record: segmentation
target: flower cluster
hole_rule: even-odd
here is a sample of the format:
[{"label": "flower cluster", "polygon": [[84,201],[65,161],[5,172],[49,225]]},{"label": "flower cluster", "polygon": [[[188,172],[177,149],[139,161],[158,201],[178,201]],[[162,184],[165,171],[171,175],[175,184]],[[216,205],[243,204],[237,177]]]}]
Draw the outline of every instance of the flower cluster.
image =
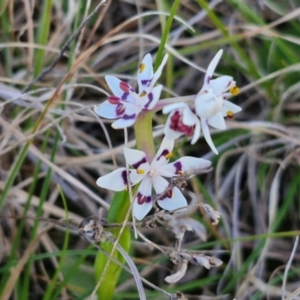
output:
[{"label": "flower cluster", "polygon": [[[204,83],[198,94],[192,98],[192,102],[171,103],[163,107],[162,112],[169,115],[164,130],[165,136],[155,157],[150,159],[142,149],[130,149],[125,147],[123,152],[127,163],[130,167],[129,169],[124,167],[116,170],[111,173],[101,177],[97,181],[97,185],[103,188],[119,191],[127,190],[129,186],[139,185],[134,196],[133,211],[135,217],[140,220],[146,216],[156,202],[162,208],[169,211],[173,211],[187,206],[187,202],[180,189],[176,186],[170,186],[170,182],[164,178],[175,178],[192,169],[202,170],[204,171],[210,169],[211,163],[205,159],[190,157],[183,157],[173,162],[169,162],[173,155],[174,140],[183,135],[192,137],[191,141],[192,145],[198,140],[202,131],[205,139],[213,151],[218,154],[210,135],[209,126],[221,130],[226,128],[224,117],[232,118],[235,113],[239,112],[241,108],[227,100],[230,96],[238,94],[239,90],[231,76],[221,76],[212,80],[213,74],[224,50],[220,50],[215,56],[209,65],[204,79]],[[95,112],[100,116],[110,119],[116,119],[111,126],[116,129],[129,127],[135,123],[139,114],[147,112],[157,108],[158,103],[162,89],[161,85],[155,85],[162,72],[168,56],[164,56],[163,60],[155,73],[153,70],[151,54],[146,54],[139,67],[137,78],[138,93],[127,83],[113,76],[106,76],[105,80],[113,93],[105,102],[95,108]]]}]

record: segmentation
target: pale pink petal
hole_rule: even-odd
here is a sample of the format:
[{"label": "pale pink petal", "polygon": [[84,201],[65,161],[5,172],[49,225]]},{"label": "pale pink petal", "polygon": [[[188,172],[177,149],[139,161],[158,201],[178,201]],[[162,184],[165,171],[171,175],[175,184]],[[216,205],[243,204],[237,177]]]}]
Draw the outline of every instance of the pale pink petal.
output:
[{"label": "pale pink petal", "polygon": [[164,170],[170,173],[174,176],[179,175],[185,172],[191,173],[192,174],[196,174],[202,171],[206,171],[207,170],[211,167],[212,163],[210,161],[200,158],[198,158],[186,156],[179,159],[165,166],[164,165]]},{"label": "pale pink petal", "polygon": [[99,178],[98,179],[96,183],[98,186],[103,188],[115,191],[122,191],[126,189],[127,187],[127,179],[126,168],[120,168],[110,173]]},{"label": "pale pink petal", "polygon": [[223,51],[222,49],[220,50],[219,50],[210,63],[207,69],[207,71],[204,80],[204,84],[202,90],[204,90],[210,83],[210,81],[212,77],[216,67],[222,55]]},{"label": "pale pink petal", "polygon": [[206,119],[202,119],[201,121],[203,134],[206,141],[212,150],[215,154],[218,154],[218,152],[213,143],[210,135],[209,128],[207,122],[207,120]]},{"label": "pale pink petal", "polygon": [[157,195],[161,194],[162,193],[166,190],[169,185],[169,182],[161,176],[158,175],[152,178],[152,182],[154,189],[155,190]]},{"label": "pale pink petal", "polygon": [[195,125],[193,138],[191,142],[191,144],[195,144],[199,138],[201,133],[201,124],[198,118],[197,121]]},{"label": "pale pink petal", "polygon": [[98,106],[96,106],[95,105],[94,110],[100,117],[102,117],[109,119],[114,119],[120,117],[117,115],[116,108],[118,106],[110,103],[107,100]]},{"label": "pale pink petal", "polygon": [[145,175],[148,171],[150,166],[146,158],[146,154],[143,151],[135,149],[132,149],[125,147],[123,149],[124,156],[126,160],[127,163],[135,169],[142,169],[146,172],[144,173]]},{"label": "pale pink petal", "polygon": [[211,83],[209,87],[212,89],[215,94],[216,95],[220,95],[225,92],[229,90],[231,87],[235,85],[235,82],[231,76],[224,75],[213,80],[211,80]]},{"label": "pale pink petal", "polygon": [[155,85],[159,77],[160,77],[165,64],[166,64],[168,58],[168,54],[165,54],[165,55],[162,61],[154,75],[150,85],[152,88]]},{"label": "pale pink petal", "polygon": [[150,54],[149,53],[145,55],[139,67],[137,78],[138,79],[139,93],[142,93],[143,91],[147,91],[148,86],[149,86],[151,81],[153,77],[153,71],[152,58]]},{"label": "pale pink petal", "polygon": [[226,124],[225,123],[224,118],[221,112],[218,112],[218,113],[212,116],[207,119],[208,124],[213,127],[221,130],[226,128]]},{"label": "pale pink petal", "polygon": [[170,104],[165,106],[162,111],[164,113],[162,114],[167,114],[173,111],[181,108],[185,108],[189,106],[185,103],[183,102],[179,102],[177,103]]},{"label": "pale pink petal", "polygon": [[222,112],[223,116],[227,116],[227,112],[230,111],[235,114],[236,113],[240,112],[242,109],[241,107],[234,104],[226,100],[225,99],[223,103]]},{"label": "pale pink petal", "polygon": [[163,139],[159,149],[150,166],[156,169],[160,166],[166,163],[170,159],[167,157],[166,156],[171,153],[174,147],[174,139],[170,139],[166,137],[163,138],[165,139]]},{"label": "pale pink petal", "polygon": [[182,194],[180,190],[176,187],[174,187],[172,193],[172,197],[170,198],[167,197],[162,200],[158,200],[158,205],[162,208],[166,210],[171,211],[181,208],[187,207],[187,202],[185,198]]}]

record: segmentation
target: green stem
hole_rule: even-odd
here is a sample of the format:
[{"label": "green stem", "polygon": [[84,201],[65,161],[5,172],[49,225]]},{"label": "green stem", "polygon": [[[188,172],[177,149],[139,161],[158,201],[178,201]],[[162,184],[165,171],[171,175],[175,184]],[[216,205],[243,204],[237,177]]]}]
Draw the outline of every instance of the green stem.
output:
[{"label": "green stem", "polygon": [[147,112],[149,113],[143,113],[139,114],[134,127],[136,140],[137,149],[144,151],[146,155],[148,162],[152,161],[155,155],[155,149],[153,137],[152,120],[153,113],[151,112]]}]

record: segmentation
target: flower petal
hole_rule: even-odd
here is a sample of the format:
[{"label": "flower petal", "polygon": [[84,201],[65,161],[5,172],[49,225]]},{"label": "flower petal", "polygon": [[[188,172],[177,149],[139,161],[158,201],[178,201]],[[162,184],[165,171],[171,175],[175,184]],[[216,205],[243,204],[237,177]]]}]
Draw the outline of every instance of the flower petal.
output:
[{"label": "flower petal", "polygon": [[229,90],[230,88],[231,87],[235,85],[235,82],[231,76],[223,75],[225,76],[221,76],[211,81],[209,88],[211,88],[216,95],[220,95],[225,92]]},{"label": "flower petal", "polygon": [[173,111],[174,110],[181,108],[184,108],[189,106],[185,103],[183,102],[180,102],[171,104],[165,106],[162,111],[164,113],[162,114],[167,114]]},{"label": "flower petal", "polygon": [[133,208],[133,212],[135,217],[139,220],[143,219],[151,209],[152,207],[152,199],[151,195],[152,187],[152,183],[151,178],[148,176],[144,178],[139,187],[134,201]]},{"label": "flower petal", "polygon": [[137,77],[138,81],[139,90],[139,94],[143,92],[143,91],[147,91],[148,88],[153,77],[153,73],[152,58],[150,54],[149,53],[145,55],[142,61],[139,66],[139,69]]},{"label": "flower petal", "polygon": [[182,194],[180,190],[176,187],[174,187],[172,193],[172,197],[170,198],[167,197],[162,200],[159,200],[157,201],[160,207],[166,210],[171,211],[181,208],[183,208],[187,206],[187,202],[185,198]]},{"label": "flower petal", "polygon": [[114,119],[118,117],[116,110],[117,105],[114,105],[110,103],[107,100],[98,106],[96,106],[95,105],[94,110],[100,117],[103,117],[109,119]]},{"label": "flower petal", "polygon": [[111,124],[114,129],[120,129],[128,127],[134,124],[136,120],[137,116],[136,114],[130,115],[131,116],[124,114],[123,116]]},{"label": "flower petal", "polygon": [[146,158],[146,155],[143,151],[135,149],[132,149],[125,147],[123,149],[124,156],[126,160],[127,163],[135,169],[141,169],[145,170],[145,175],[148,171],[150,166]]},{"label": "flower petal", "polygon": [[168,157],[168,153],[169,155],[172,151],[174,147],[174,139],[171,139],[164,137],[164,139],[163,139],[159,149],[151,164],[151,168],[152,167],[157,171],[160,166],[164,164],[166,164],[170,157]]},{"label": "flower petal", "polygon": [[165,54],[165,55],[161,63],[155,73],[151,82],[150,86],[153,87],[156,83],[159,77],[160,77],[165,64],[166,64],[168,58],[168,54]]},{"label": "flower petal", "polygon": [[222,107],[223,103],[223,99],[220,97],[216,97],[214,93],[206,92],[208,93],[203,93],[197,96],[195,100],[195,107],[197,115],[201,118],[208,118],[220,111]]},{"label": "flower petal", "polygon": [[169,182],[161,176],[158,175],[152,178],[152,183],[155,191],[157,195],[161,194],[162,193],[168,188],[169,184]]},{"label": "flower petal", "polygon": [[218,154],[218,152],[213,143],[210,135],[209,128],[207,122],[207,120],[205,119],[201,119],[202,129],[204,137],[206,141],[212,150],[215,154]]},{"label": "flower petal", "polygon": [[127,187],[127,179],[126,168],[120,168],[110,173],[99,178],[96,182],[96,184],[100,187],[111,190],[116,191],[122,191],[126,189]]},{"label": "flower petal", "polygon": [[147,93],[143,96],[139,96],[139,105],[144,108],[142,109],[150,110],[155,106],[158,101],[160,97],[161,92],[163,87],[162,85],[159,85],[155,87],[148,93]]},{"label": "flower petal", "polygon": [[185,124],[187,126],[193,126],[197,124],[198,119],[194,112],[193,113],[189,106],[185,107],[183,110],[182,120],[184,125]]},{"label": "flower petal", "polygon": [[222,55],[223,51],[221,48],[214,57],[210,63],[207,69],[207,71],[205,75],[203,88],[201,89],[205,89],[210,82],[210,81],[212,77],[216,67]]},{"label": "flower petal", "polygon": [[184,133],[177,131],[176,131],[170,128],[171,122],[171,118],[172,116],[176,111],[172,112],[169,115],[165,125],[164,130],[165,137],[169,139],[173,139],[173,140],[178,138]]},{"label": "flower petal", "polygon": [[226,128],[226,126],[223,115],[221,112],[218,112],[218,113],[212,116],[207,119],[208,124],[213,127],[221,130]]},{"label": "flower petal", "polygon": [[128,96],[133,90],[133,88],[127,83],[123,81],[114,76],[108,75],[105,77],[106,82],[114,95],[118,97],[122,100],[128,100],[126,101],[133,103],[131,102],[135,99],[132,97],[128,97]]},{"label": "flower petal", "polygon": [[193,138],[191,142],[191,144],[195,144],[199,138],[201,133],[201,124],[199,120],[200,119],[198,119],[195,125]]},{"label": "flower petal", "polygon": [[198,158],[186,156],[179,159],[174,162],[171,163],[166,166],[164,166],[164,170],[167,171],[175,176],[175,175],[179,175],[187,171],[188,172],[192,174],[197,174],[201,172],[202,170],[205,171],[210,168],[212,164],[210,161],[200,158]]},{"label": "flower petal", "polygon": [[223,116],[227,116],[227,112],[230,111],[235,114],[236,113],[240,112],[242,109],[241,107],[234,104],[226,100],[225,99],[223,104],[222,111]]}]

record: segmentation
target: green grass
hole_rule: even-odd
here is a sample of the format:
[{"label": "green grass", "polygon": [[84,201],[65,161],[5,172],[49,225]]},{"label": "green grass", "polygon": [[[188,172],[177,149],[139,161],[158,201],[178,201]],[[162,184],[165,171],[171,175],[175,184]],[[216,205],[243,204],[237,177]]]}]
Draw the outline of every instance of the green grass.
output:
[{"label": "green grass", "polygon": [[[26,250],[47,223],[36,220],[6,218],[10,216],[27,216],[57,219],[75,218],[75,223],[97,212],[99,205],[77,186],[47,166],[50,161],[110,204],[113,195],[95,185],[97,178],[113,170],[112,155],[98,120],[90,109],[70,114],[76,108],[102,103],[107,97],[97,90],[76,86],[81,83],[90,84],[110,92],[104,80],[106,73],[135,77],[140,57],[149,52],[155,55],[154,68],[158,67],[168,46],[173,49],[159,83],[168,88],[162,95],[169,98],[171,91],[181,96],[197,94],[203,83],[203,73],[180,61],[178,53],[198,67],[206,69],[211,59],[221,47],[225,51],[215,72],[233,76],[242,92],[230,100],[243,107],[243,111],[226,123],[229,130],[211,134],[215,145],[223,149],[218,156],[209,153],[209,147],[203,137],[194,145],[179,139],[176,150],[176,157],[186,154],[196,156],[206,155],[213,163],[213,171],[190,179],[187,189],[201,195],[200,199],[222,213],[219,225],[214,228],[198,209],[193,215],[196,220],[202,221],[207,230],[207,242],[200,241],[195,235],[189,234],[182,246],[216,255],[224,261],[222,266],[211,270],[189,265],[186,277],[174,286],[168,286],[163,279],[176,269],[167,257],[132,237],[130,253],[144,277],[169,293],[180,291],[188,297],[228,295],[229,299],[265,299],[269,296],[280,297],[279,293],[268,294],[268,287],[281,289],[283,273],[293,247],[294,239],[299,233],[299,124],[299,67],[293,71],[286,72],[287,68],[297,65],[300,60],[299,42],[300,28],[298,20],[300,14],[290,4],[264,2],[269,7],[262,7],[253,1],[231,0],[211,8],[210,1],[152,1],[138,8],[142,12],[163,8],[171,17],[155,15],[131,22],[113,32],[121,24],[137,14],[138,9],[127,1],[109,2],[88,23],[70,45],[54,69],[30,89],[30,98],[4,103],[17,95],[11,88],[21,91],[49,65],[67,40],[99,2],[78,1],[72,8],[68,2],[60,4],[51,0],[33,3],[0,0],[0,189],[0,244],[5,246],[0,258],[0,298],[9,299],[12,294],[15,300],[32,299],[54,300],[67,296],[71,299],[83,299],[90,296],[96,285],[93,267],[96,259],[103,256],[79,236],[55,228],[44,234],[30,255],[8,294],[4,294],[13,277],[11,270],[17,268]],[[121,276],[114,279],[119,292],[113,292],[113,299],[139,299],[132,276],[123,270]],[[143,231],[146,237],[159,245],[174,247],[174,235],[161,226]],[[122,150],[123,130],[113,131],[109,124],[105,122],[119,167],[124,165]],[[202,11],[207,15],[193,24],[194,30],[186,29],[175,42],[171,37],[182,24],[173,17],[189,21]],[[299,258],[295,256],[287,278],[289,283],[295,283]],[[147,299],[168,299],[162,292],[149,289],[145,283]],[[157,113],[153,129],[155,133],[167,118]],[[107,39],[91,52],[92,47],[111,31],[115,41]],[[62,121],[41,134],[40,129],[61,117]],[[161,39],[159,45],[140,35],[147,34]],[[134,139],[133,128],[128,129],[129,142]],[[34,148],[41,152],[42,161],[36,158]],[[24,138],[33,133],[35,137],[23,143]],[[238,168],[242,174],[236,187]],[[259,80],[260,83],[249,89],[249,85]],[[163,134],[154,142],[157,148]],[[29,32],[34,32],[33,41],[29,40]],[[240,245],[236,253],[232,251],[235,245]],[[265,81],[272,72],[277,75]],[[34,54],[33,60],[29,62],[30,53]],[[251,295],[244,291],[251,287]],[[50,95],[50,91],[57,91],[56,95]],[[44,45],[48,50],[37,49]],[[14,144],[13,150],[5,151]],[[79,65],[78,57],[83,58]],[[135,86],[134,80],[128,81]]]}]

